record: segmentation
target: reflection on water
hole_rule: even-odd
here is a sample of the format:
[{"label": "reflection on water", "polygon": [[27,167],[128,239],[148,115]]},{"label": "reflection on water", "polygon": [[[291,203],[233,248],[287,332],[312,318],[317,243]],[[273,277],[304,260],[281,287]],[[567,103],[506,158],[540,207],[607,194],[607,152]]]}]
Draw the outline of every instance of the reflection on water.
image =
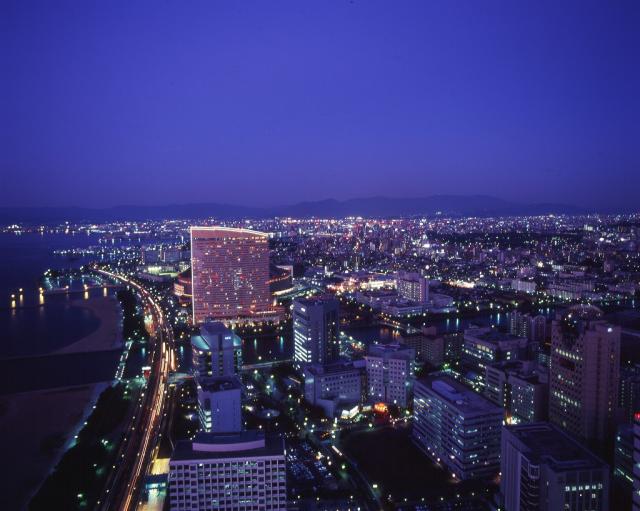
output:
[{"label": "reflection on water", "polygon": [[[292,358],[293,354],[293,344],[291,335],[275,335],[257,338],[251,337],[242,339],[242,355],[244,364],[252,364],[280,360],[286,360]],[[182,343],[177,350],[177,357],[179,365],[179,371],[184,372],[190,372],[192,369],[192,355],[190,343]]]},{"label": "reflection on water", "polygon": [[112,289],[98,288],[76,293],[47,295],[38,292],[32,293],[32,297],[26,294],[22,305],[9,308],[0,308],[0,329],[3,341],[0,345],[0,359],[8,357],[43,355],[55,351],[81,339],[98,328],[100,321],[92,311],[77,304],[77,302],[95,297],[108,296],[116,292]]}]

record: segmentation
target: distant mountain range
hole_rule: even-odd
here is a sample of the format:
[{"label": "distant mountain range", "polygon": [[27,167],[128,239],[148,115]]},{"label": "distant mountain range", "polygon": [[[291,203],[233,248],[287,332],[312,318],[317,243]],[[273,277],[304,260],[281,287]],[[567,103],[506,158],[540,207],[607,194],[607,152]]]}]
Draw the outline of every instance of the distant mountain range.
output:
[{"label": "distant mountain range", "polygon": [[51,207],[27,208],[0,208],[0,223],[25,222],[81,221],[98,222],[121,220],[145,220],[203,218],[213,217],[223,219],[246,218],[265,218],[277,216],[339,218],[347,216],[390,217],[422,215],[483,216],[533,215],[548,214],[580,214],[588,211],[571,205],[547,203],[526,204],[513,202],[486,195],[461,196],[453,195],[435,195],[421,198],[400,198],[378,197],[352,199],[341,201],[333,199],[298,203],[293,205],[261,208],[215,203],[208,203],[156,206],[141,206],[127,205],[105,208]]}]

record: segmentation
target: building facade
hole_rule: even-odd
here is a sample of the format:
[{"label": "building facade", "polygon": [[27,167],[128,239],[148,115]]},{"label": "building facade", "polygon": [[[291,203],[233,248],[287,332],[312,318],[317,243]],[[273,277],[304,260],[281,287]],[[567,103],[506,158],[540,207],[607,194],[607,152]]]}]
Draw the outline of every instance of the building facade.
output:
[{"label": "building facade", "polygon": [[620,373],[619,396],[619,405],[622,414],[622,418],[625,422],[632,423],[636,412],[640,409],[640,364],[636,364],[622,368]]},{"label": "building facade", "polygon": [[177,444],[169,464],[169,510],[174,511],[286,511],[286,473],[284,444],[282,438],[268,437],[254,431],[246,431],[241,433],[231,434],[219,434],[201,433],[197,435],[194,441],[182,441]]},{"label": "building facade", "polygon": [[415,351],[411,348],[406,347],[399,344],[374,344],[369,347],[368,353],[365,357],[367,384],[367,397],[370,402],[382,402],[388,405],[396,405],[402,408],[406,408],[410,401],[415,364]]},{"label": "building facade", "polygon": [[454,332],[454,333],[443,334],[445,351],[444,358],[445,362],[452,364],[458,365],[462,357],[464,342],[464,332]]},{"label": "building facade", "polygon": [[535,293],[537,286],[535,282],[530,280],[514,279],[511,282],[511,288],[516,292],[532,294]]},{"label": "building facade", "polygon": [[435,327],[423,327],[421,332],[411,334],[403,335],[401,341],[405,345],[415,350],[417,359],[428,363],[432,366],[438,368],[445,362],[445,337],[441,335],[437,335]]},{"label": "building facade", "polygon": [[429,301],[429,280],[417,273],[411,272],[399,271],[396,275],[396,286],[398,294],[402,299],[423,304]]},{"label": "building facade", "polygon": [[503,427],[501,454],[501,475],[500,489],[505,511],[607,511],[609,507],[609,491],[610,485],[608,465],[560,429],[549,423],[533,423]]},{"label": "building facade", "polygon": [[600,319],[602,315],[600,310],[592,306],[574,306],[558,316],[552,326],[552,337],[550,371],[549,419],[553,423],[563,428],[568,432],[586,441],[603,440],[609,435],[613,435],[613,422],[618,404],[618,396],[620,353],[620,327],[613,326]]},{"label": "building facade", "polygon": [[537,345],[525,338],[501,332],[493,328],[470,328],[464,331],[464,342],[462,350],[462,361],[464,369],[472,373],[477,384],[482,388],[485,384],[486,366],[503,361],[521,360],[531,358],[537,351]]},{"label": "building facade", "polygon": [[238,374],[242,364],[242,349],[240,337],[220,322],[206,322],[200,326],[198,334],[194,334],[191,338],[193,366],[194,372],[197,377],[204,377],[211,376],[218,377],[233,376]]},{"label": "building facade", "polygon": [[236,377],[203,377],[197,379],[198,410],[201,427],[201,431],[213,433],[225,433],[238,432],[242,431],[241,406],[241,383]]},{"label": "building facade", "polygon": [[269,250],[267,234],[251,230],[222,227],[191,227],[191,256],[193,324],[200,324],[208,320],[218,320],[229,324],[262,322],[279,320],[279,312],[272,304],[272,299],[269,288]]},{"label": "building facade", "polygon": [[506,361],[486,366],[486,384],[484,388],[484,394],[490,401],[504,408],[506,422],[516,424],[526,422],[535,422],[547,419],[548,409],[548,395],[549,391],[548,374],[536,361]]},{"label": "building facade", "polygon": [[414,443],[428,456],[436,462],[444,464],[455,478],[463,480],[478,478],[483,479],[490,479],[498,475],[500,464],[500,435],[503,417],[502,409],[448,376],[429,376],[417,380],[414,389],[414,421],[412,435]]},{"label": "building facade", "polygon": [[329,294],[307,298],[296,298],[293,303],[293,327],[294,349],[294,361],[299,364],[323,364],[333,362],[339,358],[339,303],[337,299]]},{"label": "building facade", "polygon": [[305,400],[313,405],[322,407],[327,417],[333,417],[346,408],[352,408],[363,403],[366,385],[365,376],[365,370],[363,361],[339,361],[329,364],[316,364],[304,366],[304,392]]},{"label": "building facade", "polygon": [[545,317],[541,315],[533,316],[517,311],[508,312],[509,332],[513,335],[523,337],[536,342],[541,343],[546,339],[546,328],[547,322]]},{"label": "building facade", "polygon": [[634,447],[633,428],[633,424],[623,424],[618,427],[615,438],[614,451],[614,468],[613,475],[620,484],[621,488],[632,490],[633,486]]}]

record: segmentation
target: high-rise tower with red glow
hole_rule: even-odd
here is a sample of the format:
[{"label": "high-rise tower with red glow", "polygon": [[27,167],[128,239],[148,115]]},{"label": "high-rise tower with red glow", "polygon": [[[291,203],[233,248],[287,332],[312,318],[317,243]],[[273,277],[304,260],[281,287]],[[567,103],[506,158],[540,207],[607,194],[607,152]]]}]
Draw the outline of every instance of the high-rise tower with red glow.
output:
[{"label": "high-rise tower with red glow", "polygon": [[200,324],[209,319],[221,321],[231,324],[263,322],[279,320],[279,310],[272,305],[272,299],[269,288],[269,256],[268,237],[266,233],[244,229],[221,227],[191,227],[191,262],[193,298],[193,324]]}]

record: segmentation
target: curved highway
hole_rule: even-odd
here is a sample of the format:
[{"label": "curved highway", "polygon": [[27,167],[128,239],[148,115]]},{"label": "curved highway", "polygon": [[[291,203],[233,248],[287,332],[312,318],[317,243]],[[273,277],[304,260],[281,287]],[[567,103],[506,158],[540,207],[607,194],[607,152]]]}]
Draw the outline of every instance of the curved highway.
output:
[{"label": "curved highway", "polygon": [[98,504],[97,510],[109,510],[132,511],[136,509],[140,492],[144,484],[144,479],[150,465],[155,450],[166,426],[166,409],[169,391],[168,382],[169,372],[175,369],[175,358],[173,334],[171,327],[165,319],[160,305],[150,292],[140,285],[126,276],[96,269],[102,275],[130,286],[135,289],[152,315],[155,327],[155,333],[149,340],[151,346],[149,363],[151,370],[147,385],[143,392],[139,403],[132,415],[125,438],[120,447],[116,463],[107,481],[104,497]]}]

